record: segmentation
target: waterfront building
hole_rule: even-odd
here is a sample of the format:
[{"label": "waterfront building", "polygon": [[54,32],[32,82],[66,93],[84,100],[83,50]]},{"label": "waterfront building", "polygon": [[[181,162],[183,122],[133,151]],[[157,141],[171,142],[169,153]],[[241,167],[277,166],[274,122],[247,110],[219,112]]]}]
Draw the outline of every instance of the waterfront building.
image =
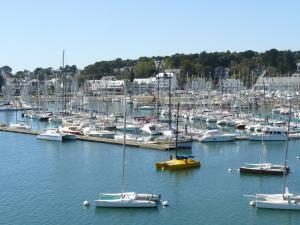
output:
[{"label": "waterfront building", "polygon": [[191,88],[193,91],[206,90],[211,90],[213,86],[212,82],[211,80],[207,80],[204,78],[194,78],[191,82]]},{"label": "waterfront building", "polygon": [[219,83],[220,91],[228,93],[231,93],[236,92],[240,90],[245,90],[245,87],[243,83],[240,79],[235,79],[230,78],[226,79],[223,79],[219,80]]},{"label": "waterfront building", "polygon": [[258,78],[254,87],[255,90],[261,90],[265,89],[267,91],[276,91],[278,90],[283,91],[287,90],[294,91],[299,91],[300,89],[300,65],[298,62],[297,67],[297,72],[289,76],[269,77],[267,73],[264,71]]},{"label": "waterfront building", "polygon": [[102,79],[98,80],[88,80],[87,82],[89,90],[90,90],[95,93],[96,92],[101,92],[106,91],[111,94],[119,94],[123,92],[124,82],[124,80],[113,80],[116,78],[113,76],[105,76],[107,77],[102,77]]},{"label": "waterfront building", "polygon": [[172,91],[176,89],[177,87],[177,77],[175,73],[172,73],[167,72],[163,73],[158,73],[155,78],[155,90],[169,90],[169,81],[170,83],[170,87]]},{"label": "waterfront building", "polygon": [[133,85],[134,89],[134,93],[138,94],[151,93],[155,90],[154,89],[156,79],[155,77],[152,77],[148,78],[138,78],[134,79]]}]

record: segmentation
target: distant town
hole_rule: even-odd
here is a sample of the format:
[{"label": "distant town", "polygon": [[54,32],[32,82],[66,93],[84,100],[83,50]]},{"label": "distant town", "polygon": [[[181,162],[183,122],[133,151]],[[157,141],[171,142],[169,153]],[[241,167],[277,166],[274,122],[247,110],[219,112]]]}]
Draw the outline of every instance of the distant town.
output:
[{"label": "distant town", "polygon": [[50,93],[64,86],[66,92],[71,92],[75,88],[80,88],[91,94],[95,94],[105,89],[110,93],[118,94],[122,93],[125,80],[131,81],[130,90],[133,94],[140,95],[150,95],[158,89],[165,90],[171,89],[171,91],[190,90],[205,90],[216,89],[230,93],[247,88],[252,87],[257,89],[280,90],[290,89],[291,90],[298,90],[300,85],[300,53],[289,51],[279,51],[274,48],[263,53],[259,53],[251,50],[243,52],[218,52],[210,53],[202,52],[199,54],[176,54],[171,56],[159,57],[142,57],[136,60],[123,60],[119,58],[111,61],[105,61],[97,62],[80,70],[74,65],[71,66],[67,65],[56,69],[50,68],[37,68],[33,71],[26,70],[14,72],[9,66],[4,66],[0,68],[1,75],[0,80],[1,93],[6,92],[2,87],[6,84],[15,90],[15,94],[19,93],[22,87],[26,86],[27,92],[36,93],[39,85],[41,89],[47,87],[47,92]]}]

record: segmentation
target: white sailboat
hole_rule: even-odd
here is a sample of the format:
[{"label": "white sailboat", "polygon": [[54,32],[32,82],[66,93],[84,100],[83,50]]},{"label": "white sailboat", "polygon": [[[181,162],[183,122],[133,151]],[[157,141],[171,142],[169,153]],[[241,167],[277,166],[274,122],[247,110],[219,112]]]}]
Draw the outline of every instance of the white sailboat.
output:
[{"label": "white sailboat", "polygon": [[[298,194],[289,193],[288,188],[286,184],[286,178],[287,174],[285,169],[285,171],[283,174],[283,188],[282,193],[276,194],[257,194],[254,196],[256,200],[251,201],[250,204],[251,206],[255,206],[258,208],[276,209],[293,210],[300,210],[300,195]],[[291,109],[291,104],[290,106],[290,111],[289,116],[288,127],[286,143],[285,151],[284,168],[287,168],[288,145],[289,142],[288,139],[290,127]]]},{"label": "white sailboat", "polygon": [[[94,205],[97,207],[121,208],[151,208],[158,207],[158,206],[160,202],[160,197],[162,196],[155,194],[141,194],[134,192],[126,192],[124,191],[125,187],[125,159],[126,153],[125,155],[126,137],[126,105],[125,103],[124,106],[124,124],[123,147],[123,158],[122,181],[121,188],[122,192],[120,193],[101,193],[98,200],[94,200]],[[124,91],[124,100],[126,104],[126,99],[125,90]]]}]

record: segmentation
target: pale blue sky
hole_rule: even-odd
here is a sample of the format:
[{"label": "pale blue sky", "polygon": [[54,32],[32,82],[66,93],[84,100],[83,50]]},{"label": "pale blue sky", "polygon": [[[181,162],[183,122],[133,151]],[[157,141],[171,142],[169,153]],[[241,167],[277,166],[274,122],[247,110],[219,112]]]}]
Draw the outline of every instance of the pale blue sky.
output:
[{"label": "pale blue sky", "polygon": [[0,47],[0,66],[7,65],[11,66],[14,73],[18,70],[28,69],[32,70],[38,66],[58,68],[61,64],[62,49],[66,49],[66,64],[75,64],[80,68],[97,61],[114,59],[118,57],[125,58],[136,58],[143,56],[170,55],[176,53],[195,53],[203,51],[241,51],[250,49],[258,51],[264,51],[271,48],[299,50],[300,36],[300,1],[296,0],[150,0],[105,0],[9,0],[0,0],[1,11],[0,16],[1,38]]}]

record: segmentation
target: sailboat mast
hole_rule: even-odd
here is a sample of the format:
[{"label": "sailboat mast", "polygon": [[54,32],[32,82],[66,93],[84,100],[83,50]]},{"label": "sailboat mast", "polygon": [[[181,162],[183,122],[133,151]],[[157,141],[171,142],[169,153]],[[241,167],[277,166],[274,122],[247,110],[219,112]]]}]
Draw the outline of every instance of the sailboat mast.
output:
[{"label": "sailboat mast", "polygon": [[179,110],[179,101],[177,105],[176,121],[176,135],[175,150],[175,155],[177,158],[178,152],[178,124]]},{"label": "sailboat mast", "polygon": [[169,74],[169,130],[171,130],[171,121],[172,123],[171,118],[171,77]]},{"label": "sailboat mast", "polygon": [[287,171],[286,173],[287,163],[288,152],[289,136],[290,126],[291,116],[291,112],[292,104],[291,106],[291,101],[290,99],[289,111],[288,126],[286,142],[285,149],[284,167],[283,178],[283,187],[282,192],[283,198],[284,200],[284,196],[286,184],[286,177]]},{"label": "sailboat mast", "polygon": [[63,83],[64,99],[64,115],[66,115],[66,100],[67,102],[66,97],[67,97],[66,94],[66,76],[64,72],[66,71],[64,71],[65,69],[65,64],[64,60],[65,54],[65,50],[63,50],[62,69]]},{"label": "sailboat mast", "polygon": [[123,104],[124,110],[124,129],[123,133],[124,131],[123,138],[123,155],[122,172],[122,180],[121,189],[122,193],[124,193],[125,187],[125,161],[126,153],[125,155],[126,138],[126,118],[127,110],[126,106],[127,108],[126,99],[126,93],[125,86],[126,84],[124,79],[123,89],[124,93],[124,106]]}]

